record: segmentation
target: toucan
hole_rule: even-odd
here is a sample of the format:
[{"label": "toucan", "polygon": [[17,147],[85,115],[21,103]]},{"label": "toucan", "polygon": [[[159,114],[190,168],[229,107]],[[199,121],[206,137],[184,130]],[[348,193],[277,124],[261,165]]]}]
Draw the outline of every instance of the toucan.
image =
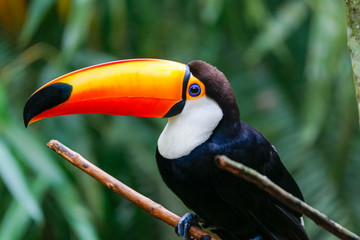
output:
[{"label": "toucan", "polygon": [[215,67],[203,61],[197,60],[184,64],[168,60],[152,59],[132,59],[111,62],[92,66],[69,73],[49,82],[33,93],[25,104],[23,115],[25,126],[42,119],[59,115],[78,114],[106,114],[169,119],[157,142],[156,159],[160,174],[166,185],[195,213],[186,213],[175,229],[177,233],[187,239],[190,225],[202,224],[225,240],[247,240],[252,239],[275,240],[308,240],[301,214],[281,203],[252,184],[216,167],[213,159],[218,155],[225,155],[260,172],[287,191],[303,201],[303,196],[297,184],[282,163],[275,148],[265,138],[262,134],[244,122],[240,121],[239,111],[232,88],[224,74]]}]

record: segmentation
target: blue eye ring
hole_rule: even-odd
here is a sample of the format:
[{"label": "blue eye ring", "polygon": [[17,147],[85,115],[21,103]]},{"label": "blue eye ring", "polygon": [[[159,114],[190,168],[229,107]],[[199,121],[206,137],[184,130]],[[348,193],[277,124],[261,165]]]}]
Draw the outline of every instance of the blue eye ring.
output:
[{"label": "blue eye ring", "polygon": [[194,84],[190,85],[190,86],[188,91],[190,96],[193,97],[199,96],[201,92],[201,87],[197,84]]}]

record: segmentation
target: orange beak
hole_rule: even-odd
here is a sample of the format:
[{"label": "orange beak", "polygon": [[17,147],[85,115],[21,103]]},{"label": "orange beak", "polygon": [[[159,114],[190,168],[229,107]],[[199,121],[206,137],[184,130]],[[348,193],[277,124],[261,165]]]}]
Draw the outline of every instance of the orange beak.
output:
[{"label": "orange beak", "polygon": [[62,115],[77,114],[107,114],[146,117],[158,118],[175,116],[181,112],[185,104],[185,101],[188,95],[187,90],[189,82],[196,82],[203,87],[202,83],[190,74],[189,68],[184,64],[166,60],[146,59],[137,59],[112,62],[98,65],[78,70],[60,77],[48,83],[33,93],[26,103],[24,110],[24,119],[25,127],[32,123],[45,118]]}]

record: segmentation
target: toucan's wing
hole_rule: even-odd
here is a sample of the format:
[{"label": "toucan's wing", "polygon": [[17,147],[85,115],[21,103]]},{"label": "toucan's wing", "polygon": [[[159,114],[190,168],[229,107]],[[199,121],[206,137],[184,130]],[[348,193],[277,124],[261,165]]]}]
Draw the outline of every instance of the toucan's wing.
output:
[{"label": "toucan's wing", "polygon": [[[302,225],[301,218],[301,214],[295,212],[273,198],[265,192],[259,189],[254,185],[243,180],[227,172],[215,168],[211,176],[214,188],[218,195],[237,213],[242,216],[246,216],[250,221],[256,224],[256,228],[260,235],[265,239],[271,239],[278,240],[282,239],[301,240],[309,240]],[[246,134],[247,137],[246,141],[239,140],[233,144],[238,146],[227,147],[224,153],[233,160],[240,162],[256,170],[265,175],[281,187],[298,198],[303,199],[300,189],[294,180],[285,168],[280,160],[278,155],[270,143],[259,133],[254,129],[247,125],[243,125],[243,131],[248,131]],[[254,139],[248,139],[250,135]]]}]

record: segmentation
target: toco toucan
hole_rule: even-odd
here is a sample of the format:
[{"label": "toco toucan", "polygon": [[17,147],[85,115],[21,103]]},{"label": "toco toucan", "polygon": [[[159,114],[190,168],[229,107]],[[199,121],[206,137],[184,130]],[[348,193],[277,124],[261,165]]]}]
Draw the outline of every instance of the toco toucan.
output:
[{"label": "toco toucan", "polygon": [[60,115],[75,114],[108,114],[169,119],[158,140],[156,154],[158,168],[164,182],[195,214],[185,214],[175,230],[186,239],[189,226],[203,220],[217,234],[224,240],[256,239],[271,240],[308,240],[304,227],[301,214],[289,208],[255,186],[216,167],[213,160],[216,155],[225,155],[254,169],[263,174],[287,191],[303,200],[301,190],[283,165],[274,147],[256,130],[239,119],[239,111],[230,85],[224,74],[215,67],[202,61],[197,60],[186,64],[165,60],[151,59],[135,59],[111,62],[93,66],[75,71],[60,77],[46,84],[30,96],[24,108],[24,120],[25,126],[41,119]]}]

